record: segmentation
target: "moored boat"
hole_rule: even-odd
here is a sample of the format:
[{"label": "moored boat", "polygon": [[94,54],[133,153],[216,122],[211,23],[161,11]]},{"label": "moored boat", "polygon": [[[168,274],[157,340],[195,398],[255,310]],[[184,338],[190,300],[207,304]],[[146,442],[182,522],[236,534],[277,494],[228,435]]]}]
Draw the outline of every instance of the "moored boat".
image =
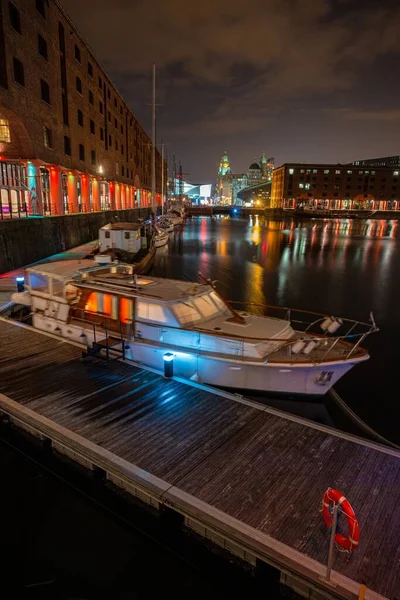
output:
[{"label": "moored boat", "polygon": [[153,265],[155,256],[156,249],[154,243],[154,230],[151,222],[131,223],[118,222],[107,224],[99,230],[99,252],[102,254],[109,254],[116,260],[134,265],[134,272],[137,274],[147,274]]},{"label": "moored boat", "polygon": [[154,238],[154,244],[155,248],[163,247],[164,246],[168,243],[169,237],[168,233],[157,228],[155,228],[156,232]]},{"label": "moored boat", "polygon": [[184,220],[184,210],[178,207],[174,206],[174,207],[169,209],[165,216],[171,223],[175,226],[183,224]]},{"label": "moored boat", "polygon": [[163,216],[157,219],[156,224],[157,228],[161,229],[167,233],[173,232],[174,228],[174,224],[167,218]]},{"label": "moored boat", "polygon": [[113,264],[94,268],[83,264],[79,272],[50,263],[27,269],[34,327],[82,343],[93,349],[109,345],[108,339],[112,339],[114,348],[122,348],[125,357],[162,371],[164,361],[172,357],[175,375],[222,387],[278,393],[323,395],[351,368],[369,358],[368,352],[360,346],[366,337],[377,330],[374,321],[366,323],[319,314],[271,307],[267,308],[268,315],[258,315],[236,310],[218,294],[213,284],[207,280],[199,283],[149,277],[135,277],[133,265]]}]

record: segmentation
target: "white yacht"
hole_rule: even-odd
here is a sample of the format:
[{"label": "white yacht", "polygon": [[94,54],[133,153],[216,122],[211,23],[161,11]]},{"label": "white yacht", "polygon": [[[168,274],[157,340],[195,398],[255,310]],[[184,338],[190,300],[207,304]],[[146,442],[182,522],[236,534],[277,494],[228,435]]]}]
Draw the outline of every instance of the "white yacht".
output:
[{"label": "white yacht", "polygon": [[133,275],[133,265],[117,264],[94,266],[92,261],[66,261],[40,265],[27,269],[27,293],[14,295],[14,302],[26,304],[28,295],[34,327],[86,345],[90,349],[123,352],[124,357],[159,370],[163,369],[164,361],[173,358],[174,375],[221,387],[280,393],[322,395],[355,365],[368,359],[368,352],[360,346],[363,340],[377,329],[372,316],[370,324],[311,313],[279,309],[283,318],[257,315],[235,310],[217,292],[213,284],[207,280],[200,283]]},{"label": "white yacht", "polygon": [[171,208],[168,211],[165,216],[174,226],[177,226],[183,224],[184,220],[185,214],[183,209],[177,206],[175,206]]}]

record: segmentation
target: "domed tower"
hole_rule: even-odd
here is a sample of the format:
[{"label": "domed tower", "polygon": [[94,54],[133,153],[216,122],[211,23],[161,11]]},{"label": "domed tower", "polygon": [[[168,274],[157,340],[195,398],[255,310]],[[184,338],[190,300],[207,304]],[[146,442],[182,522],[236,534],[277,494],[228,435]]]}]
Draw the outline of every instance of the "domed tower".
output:
[{"label": "domed tower", "polygon": [[219,177],[222,177],[231,172],[229,160],[227,153],[226,149],[223,154],[220,163],[218,174]]},{"label": "domed tower", "polygon": [[249,167],[247,176],[248,178],[248,184],[249,186],[254,185],[260,182],[261,180],[261,170],[260,166],[257,162],[253,162]]},{"label": "domed tower", "polygon": [[261,156],[260,162],[261,172],[261,176],[262,180],[266,180],[267,178],[267,159],[264,152],[263,152]]}]

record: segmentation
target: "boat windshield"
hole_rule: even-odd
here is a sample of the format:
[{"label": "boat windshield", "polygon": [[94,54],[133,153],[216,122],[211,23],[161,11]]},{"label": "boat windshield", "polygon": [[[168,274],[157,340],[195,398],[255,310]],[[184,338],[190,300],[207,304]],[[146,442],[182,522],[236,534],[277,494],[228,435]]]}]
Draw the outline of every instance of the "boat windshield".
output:
[{"label": "boat windshield", "polygon": [[186,301],[175,304],[173,310],[181,325],[195,324],[201,321],[205,321],[219,317],[224,318],[224,319],[231,315],[230,311],[216,293],[212,292]]}]

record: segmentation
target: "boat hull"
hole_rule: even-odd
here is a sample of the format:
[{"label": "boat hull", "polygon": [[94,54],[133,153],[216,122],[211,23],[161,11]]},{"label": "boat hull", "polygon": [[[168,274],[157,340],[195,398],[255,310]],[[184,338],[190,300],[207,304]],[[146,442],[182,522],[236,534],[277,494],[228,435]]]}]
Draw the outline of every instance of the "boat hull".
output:
[{"label": "boat hull", "polygon": [[138,275],[143,274],[147,274],[153,266],[155,258],[156,250],[155,246],[153,245],[140,260],[137,260],[137,254],[132,253],[119,248],[107,250],[104,254],[111,254],[118,260],[125,263],[132,264],[134,267],[134,273]]},{"label": "boat hull", "polygon": [[155,248],[159,248],[165,246],[168,242],[169,238],[168,235],[165,235],[165,237],[163,236],[155,239],[154,244]]},{"label": "boat hull", "polygon": [[[169,352],[173,354],[173,365],[174,375],[210,385],[237,390],[294,395],[322,396],[355,365],[368,357],[351,361],[338,361],[315,365],[311,363],[266,363],[258,361],[242,361],[229,356],[223,357],[210,354],[198,354],[189,349],[182,348],[177,351],[175,347],[160,346],[137,339],[127,342],[126,358],[159,371],[164,371],[164,355]],[[85,343],[89,348],[93,343],[93,331],[70,323],[63,323],[35,312],[33,319],[34,328],[58,335],[78,343]],[[99,341],[99,333],[96,340]]]}]

